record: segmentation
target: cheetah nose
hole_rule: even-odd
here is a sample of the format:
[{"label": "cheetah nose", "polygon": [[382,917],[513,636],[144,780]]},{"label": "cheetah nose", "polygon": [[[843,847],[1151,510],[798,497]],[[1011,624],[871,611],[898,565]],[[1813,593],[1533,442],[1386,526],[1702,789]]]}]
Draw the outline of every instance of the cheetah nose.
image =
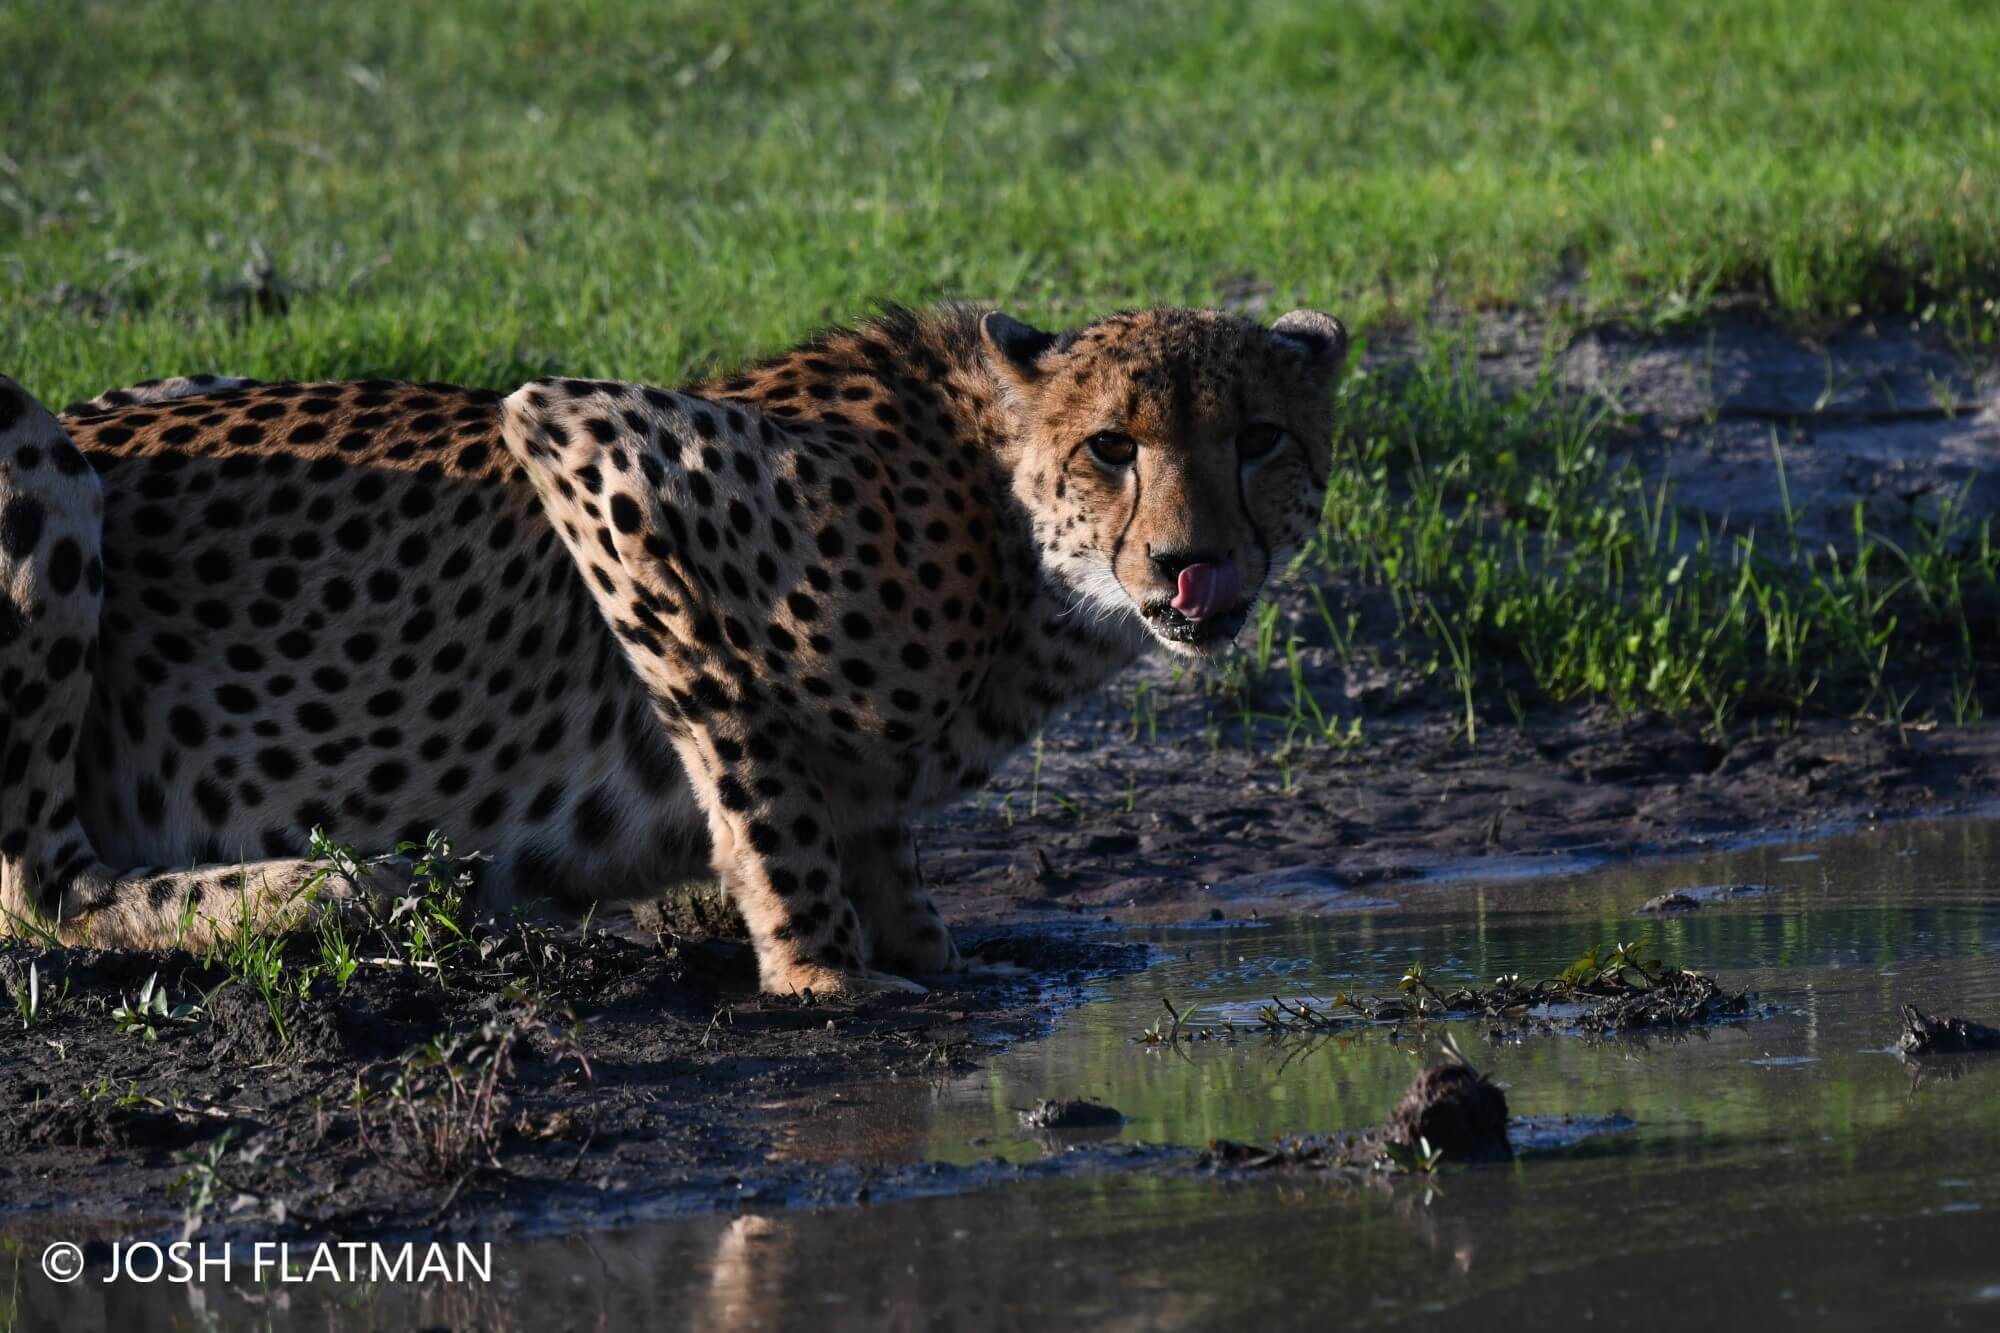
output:
[{"label": "cheetah nose", "polygon": [[1179,570],[1177,592],[1171,604],[1174,609],[1193,621],[1200,621],[1224,614],[1236,607],[1241,591],[1241,580],[1233,561],[1224,560],[1219,562],[1189,564]]}]

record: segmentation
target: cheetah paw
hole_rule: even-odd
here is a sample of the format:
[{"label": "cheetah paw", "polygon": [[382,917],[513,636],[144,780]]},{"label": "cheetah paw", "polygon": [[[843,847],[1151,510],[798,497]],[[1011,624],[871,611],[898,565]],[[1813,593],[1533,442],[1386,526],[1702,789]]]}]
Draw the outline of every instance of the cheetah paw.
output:
[{"label": "cheetah paw", "polygon": [[927,994],[928,988],[919,983],[893,974],[871,970],[856,972],[820,967],[801,967],[794,969],[776,985],[767,985],[765,989],[773,993],[802,995],[809,991],[816,997],[858,1000],[890,994]]},{"label": "cheetah paw", "polygon": [[953,970],[953,975],[964,978],[979,979],[1010,979],[1030,975],[1030,969],[1009,961],[985,958],[975,955],[963,955]]}]

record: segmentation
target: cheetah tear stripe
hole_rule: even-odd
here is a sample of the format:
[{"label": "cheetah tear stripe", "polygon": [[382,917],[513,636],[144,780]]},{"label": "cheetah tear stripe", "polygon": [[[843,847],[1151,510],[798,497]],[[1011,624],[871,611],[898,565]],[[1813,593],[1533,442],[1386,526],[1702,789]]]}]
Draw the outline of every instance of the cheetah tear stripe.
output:
[{"label": "cheetah tear stripe", "polygon": [[1234,563],[1227,561],[1217,564],[1192,564],[1179,571],[1177,592],[1171,604],[1174,610],[1196,622],[1227,613],[1237,605],[1241,592],[1240,576]]}]

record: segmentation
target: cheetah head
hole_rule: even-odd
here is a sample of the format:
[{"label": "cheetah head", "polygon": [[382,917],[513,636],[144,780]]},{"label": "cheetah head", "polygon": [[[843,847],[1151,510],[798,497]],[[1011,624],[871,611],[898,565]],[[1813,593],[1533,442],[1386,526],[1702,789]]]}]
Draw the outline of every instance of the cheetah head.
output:
[{"label": "cheetah head", "polygon": [[1221,312],[1164,308],[1117,315],[1068,334],[1048,334],[994,311],[981,319],[981,343],[1015,418],[1012,454],[1015,493],[1032,516],[1045,567],[1086,605],[1108,616],[1133,617],[1170,650],[1193,657],[1213,654],[1239,634],[1267,580],[1301,548],[1319,520],[1330,461],[1333,385],[1348,343],[1340,321],[1307,309],[1287,313],[1269,328]]}]

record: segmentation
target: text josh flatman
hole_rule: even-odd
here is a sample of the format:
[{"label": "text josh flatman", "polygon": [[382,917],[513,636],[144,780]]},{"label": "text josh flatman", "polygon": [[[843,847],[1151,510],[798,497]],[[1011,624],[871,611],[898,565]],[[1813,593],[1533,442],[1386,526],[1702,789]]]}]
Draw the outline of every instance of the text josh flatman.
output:
[{"label": "text josh flatman", "polygon": [[[441,1243],[326,1242],[294,1245],[286,1242],[257,1242],[251,1245],[246,1277],[253,1282],[308,1283],[383,1283],[439,1281],[456,1284],[491,1281],[491,1243],[472,1245],[461,1242],[449,1250]],[[102,1281],[154,1282],[233,1281],[237,1278],[237,1247],[231,1244],[137,1242],[111,1245],[111,1271]]]}]

